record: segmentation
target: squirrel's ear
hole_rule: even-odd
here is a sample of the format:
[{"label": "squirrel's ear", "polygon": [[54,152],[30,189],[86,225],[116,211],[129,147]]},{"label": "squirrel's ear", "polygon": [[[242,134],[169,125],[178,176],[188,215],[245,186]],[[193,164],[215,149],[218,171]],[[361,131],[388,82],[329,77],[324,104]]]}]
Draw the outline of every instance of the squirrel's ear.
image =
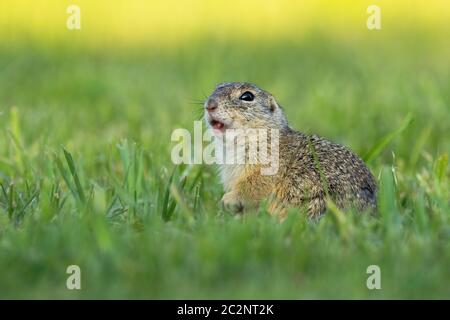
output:
[{"label": "squirrel's ear", "polygon": [[280,108],[275,99],[273,96],[270,96],[269,101],[269,107],[271,111],[272,112],[273,112],[279,108]]}]

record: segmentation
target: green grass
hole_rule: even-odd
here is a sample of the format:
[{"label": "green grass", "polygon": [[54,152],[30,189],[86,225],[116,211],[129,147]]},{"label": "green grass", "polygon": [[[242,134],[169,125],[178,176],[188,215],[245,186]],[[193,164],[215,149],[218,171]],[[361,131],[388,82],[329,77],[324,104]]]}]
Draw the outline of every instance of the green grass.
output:
[{"label": "green grass", "polygon": [[[318,36],[290,43],[252,44],[237,41],[229,43],[207,40],[170,50],[153,48],[90,50],[76,45],[44,46],[17,43],[0,49],[0,298],[450,298],[450,195],[448,160],[450,121],[449,49],[444,42],[408,37],[389,39],[373,36],[359,42],[340,43]],[[222,191],[215,168],[201,165],[175,167],[170,160],[170,135],[173,129],[181,127],[193,130],[193,122],[201,113],[199,104],[219,81],[252,81],[273,93],[284,108],[292,126],[308,133],[313,132],[348,146],[365,158],[379,182],[379,214],[375,217],[343,213],[331,205],[328,214],[319,221],[311,222],[294,209],[283,224],[261,211],[238,219],[218,209]],[[82,291],[66,290],[66,267],[73,264],[80,265],[82,274]],[[373,263],[381,267],[383,289],[370,291],[366,287],[366,268]]]}]

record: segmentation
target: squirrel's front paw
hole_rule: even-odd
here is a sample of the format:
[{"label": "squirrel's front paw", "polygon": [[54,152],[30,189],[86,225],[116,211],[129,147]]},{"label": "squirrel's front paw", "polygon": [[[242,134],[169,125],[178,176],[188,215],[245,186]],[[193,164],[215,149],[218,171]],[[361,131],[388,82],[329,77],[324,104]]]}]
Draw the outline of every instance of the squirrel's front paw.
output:
[{"label": "squirrel's front paw", "polygon": [[230,211],[234,213],[242,213],[244,208],[242,203],[235,193],[231,192],[225,193],[221,200],[221,204],[222,208],[228,211]]}]

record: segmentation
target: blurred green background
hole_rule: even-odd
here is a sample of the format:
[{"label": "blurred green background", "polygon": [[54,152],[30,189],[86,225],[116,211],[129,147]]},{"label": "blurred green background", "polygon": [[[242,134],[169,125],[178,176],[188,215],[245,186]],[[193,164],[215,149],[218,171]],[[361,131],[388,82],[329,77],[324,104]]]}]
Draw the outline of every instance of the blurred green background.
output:
[{"label": "blurred green background", "polygon": [[[449,298],[450,229],[448,152],[450,145],[450,4],[445,1],[145,1],[18,1],[0,2],[0,298]],[[201,103],[220,81],[250,81],[273,93],[286,112],[292,127],[308,133],[315,133],[350,147],[365,159],[380,183],[380,213],[376,218],[331,210],[320,222],[308,222],[302,213],[294,210],[283,225],[268,216],[263,207],[257,215],[236,218],[218,209],[222,191],[215,168],[206,166],[183,166],[175,168],[170,160],[171,132],[178,127],[193,129],[193,121],[201,117]],[[66,268],[73,263],[82,269],[82,291],[66,289]],[[366,268],[373,263],[382,267],[382,290],[368,290]],[[67,30],[67,6],[77,4],[81,11],[81,30]],[[368,5],[380,6],[382,30],[367,30]]]}]

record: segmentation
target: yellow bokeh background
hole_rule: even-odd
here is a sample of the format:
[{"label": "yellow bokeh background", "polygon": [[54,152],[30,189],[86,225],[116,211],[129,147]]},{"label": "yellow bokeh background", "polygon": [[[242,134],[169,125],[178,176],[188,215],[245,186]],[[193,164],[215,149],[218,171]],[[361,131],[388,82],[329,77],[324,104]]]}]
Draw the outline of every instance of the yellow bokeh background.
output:
[{"label": "yellow bokeh background", "polygon": [[[112,1],[100,0],[2,0],[0,4],[0,38],[2,42],[22,40],[50,43],[64,41],[78,41],[93,46],[118,45],[175,45],[188,42],[196,38],[208,36],[226,40],[235,39],[257,41],[276,41],[282,39],[300,39],[312,31],[317,31],[348,40],[357,39],[366,35],[368,31],[366,25],[368,5],[376,4],[382,9],[382,33],[388,35],[398,31],[409,32],[424,30],[429,34],[444,39],[450,36],[450,1],[444,0],[421,1],[417,0],[386,0],[382,1],[354,0],[337,1],[315,0],[249,0],[245,1],[229,0],[225,1],[211,0],[116,0]],[[81,30],[69,31],[66,27],[66,22],[69,15],[65,10],[73,3],[81,8]]]}]

